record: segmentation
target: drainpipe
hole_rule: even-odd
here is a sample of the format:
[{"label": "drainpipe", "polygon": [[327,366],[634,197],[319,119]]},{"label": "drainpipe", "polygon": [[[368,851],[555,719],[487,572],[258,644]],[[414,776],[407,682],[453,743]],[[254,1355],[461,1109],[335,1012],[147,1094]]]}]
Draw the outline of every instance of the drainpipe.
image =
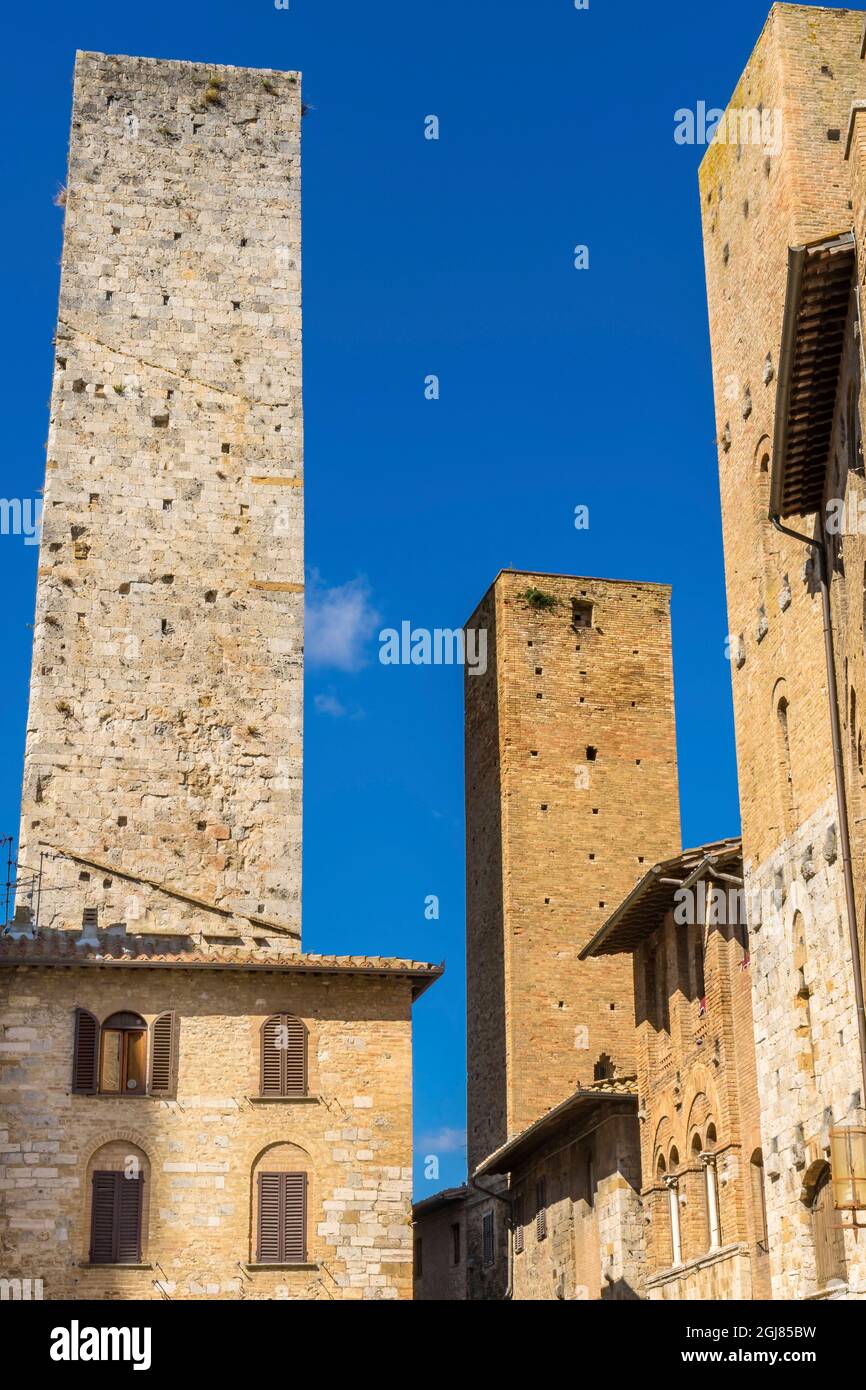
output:
[{"label": "drainpipe", "polygon": [[829,563],[822,519],[818,521],[819,537],[808,537],[783,525],[777,513],[771,513],[770,520],[777,531],[816,549],[818,560],[823,620],[823,629],[836,794],[840,847],[854,980],[854,990],[858,1029],[861,1071],[861,1107],[866,1107],[866,1018],[853,871],[850,844],[847,800],[844,773],[841,734],[829,588]]},{"label": "drainpipe", "polygon": [[482,1186],[474,1176],[470,1176],[469,1181],[472,1187],[487,1197],[500,1201],[508,1208],[508,1246],[507,1269],[507,1287],[502,1297],[503,1301],[511,1300],[513,1296],[513,1274],[514,1254],[513,1250],[514,1238],[513,1223],[511,1219],[511,1213],[512,1203],[510,1198]]}]

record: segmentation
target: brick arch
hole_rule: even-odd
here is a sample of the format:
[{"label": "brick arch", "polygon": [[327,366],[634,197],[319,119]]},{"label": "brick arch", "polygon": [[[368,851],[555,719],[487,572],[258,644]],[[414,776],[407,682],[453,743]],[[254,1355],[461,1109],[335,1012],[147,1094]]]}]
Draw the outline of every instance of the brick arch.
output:
[{"label": "brick arch", "polygon": [[141,1149],[147,1158],[152,1167],[155,1160],[155,1155],[151,1141],[138,1131],[133,1129],[112,1128],[104,1130],[90,1140],[84,1164],[85,1173],[97,1151],[109,1143],[120,1143],[127,1142]]},{"label": "brick arch", "polygon": [[298,1160],[305,1167],[314,1165],[313,1155],[302,1145],[292,1140],[286,1139],[276,1139],[262,1146],[253,1161],[251,1168],[253,1172],[262,1165],[273,1150],[291,1150],[292,1154],[273,1155],[283,1161],[298,1155]]},{"label": "brick arch", "polygon": [[696,1134],[701,1140],[701,1147],[703,1147],[703,1140],[707,1128],[714,1116],[714,1112],[708,1098],[704,1092],[699,1092],[693,1099],[688,1118],[687,1126],[688,1150],[690,1154],[694,1151],[694,1139]]},{"label": "brick arch", "polygon": [[772,462],[772,442],[768,433],[763,433],[758,441],[753,454],[753,466],[756,474],[760,473],[760,466],[762,458],[767,454]]},{"label": "brick arch", "polygon": [[254,1261],[257,1241],[257,1175],[259,1171],[303,1171],[307,1174],[306,1215],[306,1239],[308,1259],[317,1257],[310,1253],[318,1247],[319,1239],[317,1229],[321,1219],[320,1205],[323,1197],[318,1167],[310,1151],[298,1143],[285,1139],[277,1139],[260,1146],[247,1171],[248,1197],[248,1222],[247,1245],[250,1260]]},{"label": "brick arch", "polygon": [[800,1200],[804,1207],[810,1207],[815,1195],[815,1189],[819,1180],[829,1167],[829,1161],[821,1155],[810,1163],[803,1176],[800,1192]]},{"label": "brick arch", "polygon": [[722,1128],[723,1116],[715,1079],[705,1064],[699,1064],[694,1067],[684,1099],[683,1112],[687,1117],[685,1128],[686,1149],[690,1154],[693,1136],[697,1129],[705,1130],[706,1125],[711,1121],[716,1125],[717,1136]]},{"label": "brick arch", "polygon": [[94,1159],[100,1150],[109,1146],[127,1144],[141,1152],[147,1161],[145,1180],[142,1228],[143,1252],[147,1250],[150,1237],[151,1192],[155,1165],[155,1155],[151,1143],[137,1130],[118,1128],[104,1130],[90,1140],[86,1154],[82,1155],[83,1171],[78,1204],[78,1234],[74,1230],[70,1233],[72,1243],[78,1243],[80,1258],[87,1260],[90,1244],[91,1172]]},{"label": "brick arch", "polygon": [[782,698],[788,699],[788,687],[786,677],[780,676],[775,681],[772,688],[770,700],[770,707],[771,711],[774,715],[779,701]]},{"label": "brick arch", "polygon": [[669,1171],[669,1153],[674,1140],[674,1129],[668,1114],[663,1114],[658,1121],[653,1141],[651,1182],[655,1183],[657,1178],[659,1158],[664,1158],[665,1172]]},{"label": "brick arch", "polygon": [[260,1134],[248,1142],[244,1148],[238,1166],[242,1174],[248,1175],[257,1167],[268,1150],[276,1146],[292,1146],[308,1159],[310,1166],[322,1171],[324,1164],[323,1143],[317,1138],[305,1135],[302,1139],[290,1132],[282,1134],[279,1138],[263,1140]]}]

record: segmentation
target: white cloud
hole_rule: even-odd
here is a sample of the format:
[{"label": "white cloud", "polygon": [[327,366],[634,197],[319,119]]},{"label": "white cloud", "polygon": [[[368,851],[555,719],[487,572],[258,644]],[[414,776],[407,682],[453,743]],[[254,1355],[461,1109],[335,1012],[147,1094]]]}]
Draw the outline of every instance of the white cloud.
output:
[{"label": "white cloud", "polygon": [[416,1144],[416,1151],[423,1154],[435,1154],[458,1153],[466,1150],[466,1133],[465,1129],[446,1126],[437,1131],[426,1134],[419,1137]]},{"label": "white cloud", "polygon": [[317,712],[328,715],[335,718],[342,718],[346,716],[347,712],[346,708],[337,697],[331,694],[317,694],[314,698],[314,705]]},{"label": "white cloud", "polygon": [[365,663],[364,644],[376,631],[380,618],[370,602],[370,589],[366,578],[360,576],[340,586],[329,588],[324,585],[318,570],[310,571],[306,597],[305,622],[306,627],[305,654],[308,665],[357,672]]}]

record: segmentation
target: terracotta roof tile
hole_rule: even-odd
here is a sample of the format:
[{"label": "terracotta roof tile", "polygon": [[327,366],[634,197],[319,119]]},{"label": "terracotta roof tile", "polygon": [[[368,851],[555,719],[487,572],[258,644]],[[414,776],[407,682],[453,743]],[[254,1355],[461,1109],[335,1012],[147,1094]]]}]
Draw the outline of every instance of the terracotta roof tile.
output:
[{"label": "terracotta roof tile", "polygon": [[333,973],[410,976],[416,980],[416,995],[442,974],[445,966],[403,958],[371,956],[344,956],[291,952],[258,944],[242,938],[237,945],[210,945],[200,936],[158,938],[119,933],[89,933],[59,930],[44,930],[33,936],[3,934],[0,938],[0,965],[18,965],[163,968],[201,968],[243,970],[276,970],[301,973]]},{"label": "terracotta roof tile", "polygon": [[510,1172],[515,1164],[538,1148],[554,1132],[573,1123],[582,1123],[582,1116],[593,1107],[608,1101],[637,1100],[637,1083],[634,1075],[600,1080],[579,1088],[563,1101],[547,1111],[535,1121],[496,1150],[475,1169],[475,1177]]}]

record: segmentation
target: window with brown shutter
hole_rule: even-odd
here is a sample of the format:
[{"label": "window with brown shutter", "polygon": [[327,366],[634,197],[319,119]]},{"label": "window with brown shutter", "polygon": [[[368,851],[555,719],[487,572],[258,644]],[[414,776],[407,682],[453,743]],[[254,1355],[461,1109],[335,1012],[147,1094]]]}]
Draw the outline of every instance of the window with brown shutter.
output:
[{"label": "window with brown shutter", "polygon": [[495,1254],[495,1240],[494,1217],[493,1211],[485,1212],[482,1218],[482,1260],[485,1267],[494,1264]]},{"label": "window with brown shutter", "polygon": [[123,1171],[94,1171],[93,1177],[91,1220],[90,1262],[97,1264],[136,1264],[141,1262],[143,1177],[139,1176],[127,1177]]},{"label": "window with brown shutter", "polygon": [[514,1253],[522,1253],[524,1249],[524,1202],[523,1193],[518,1193],[514,1200],[512,1211],[512,1216],[514,1236]]},{"label": "window with brown shutter", "polygon": [[256,1263],[299,1264],[306,1262],[306,1198],[307,1176],[304,1172],[288,1173],[259,1173],[258,1178],[258,1211]]},{"label": "window with brown shutter", "polygon": [[300,1019],[288,1014],[279,1014],[267,1019],[263,1025],[261,1036],[261,1096],[280,1097],[303,1096],[307,1094],[307,1029]]},{"label": "window with brown shutter", "polygon": [[536,1184],[536,1238],[540,1241],[546,1237],[547,1231],[546,1186],[546,1179],[541,1179]]},{"label": "window with brown shutter", "polygon": [[88,1011],[77,1007],[75,1014],[72,1091],[78,1094],[93,1095],[97,1089],[100,1027],[97,1019]]},{"label": "window with brown shutter", "polygon": [[[178,1020],[174,1010],[163,1013],[155,1019],[151,1031],[140,1014],[127,1010],[114,1013],[101,1024],[89,1011],[77,1007],[75,1014],[72,1091],[77,1094],[92,1095],[171,1096],[176,1090],[178,1046]],[[148,1068],[148,1032],[151,1036]],[[286,1076],[292,1078],[291,1068],[286,1068]]]},{"label": "window with brown shutter", "polygon": [[158,1016],[151,1027],[151,1047],[149,1085],[150,1094],[158,1096],[172,1096],[176,1088],[177,1056],[177,1015],[171,1011]]}]

